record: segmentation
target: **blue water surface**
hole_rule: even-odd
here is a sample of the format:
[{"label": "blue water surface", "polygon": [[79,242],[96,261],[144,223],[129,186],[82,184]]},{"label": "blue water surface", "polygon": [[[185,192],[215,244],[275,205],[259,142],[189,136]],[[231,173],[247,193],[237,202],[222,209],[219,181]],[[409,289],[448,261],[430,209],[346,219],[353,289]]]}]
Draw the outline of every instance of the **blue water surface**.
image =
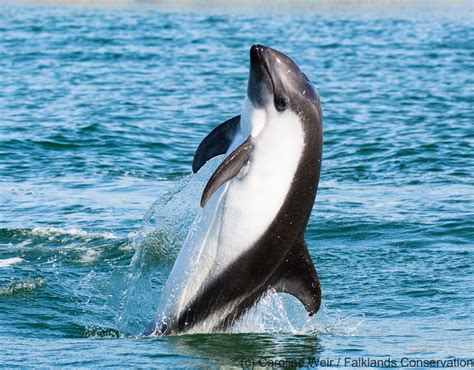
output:
[{"label": "blue water surface", "polygon": [[[0,363],[9,366],[161,366],[176,367],[240,365],[244,359],[373,358],[407,358],[428,359],[472,358],[474,351],[474,174],[474,30],[469,6],[458,16],[440,10],[426,16],[405,14],[278,14],[193,11],[166,12],[154,7],[87,7],[2,4],[0,14]],[[162,287],[197,208],[203,179],[190,177],[193,153],[202,138],[219,123],[239,113],[245,95],[249,61],[248,50],[253,43],[267,44],[292,56],[319,89],[324,111],[324,151],[320,187],[306,237],[322,283],[324,306],[315,319],[307,319],[304,310],[292,299],[268,299],[231,333],[141,339],[140,332],[153,317]]]}]

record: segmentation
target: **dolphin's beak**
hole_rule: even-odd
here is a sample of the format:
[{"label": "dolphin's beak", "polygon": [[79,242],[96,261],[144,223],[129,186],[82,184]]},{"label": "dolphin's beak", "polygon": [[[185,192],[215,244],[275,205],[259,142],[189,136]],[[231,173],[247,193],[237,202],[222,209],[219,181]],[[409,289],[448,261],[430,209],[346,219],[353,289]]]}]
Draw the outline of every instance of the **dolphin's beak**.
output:
[{"label": "dolphin's beak", "polygon": [[247,93],[254,106],[259,107],[264,106],[270,96],[273,92],[273,83],[269,67],[268,60],[269,55],[268,54],[270,48],[260,45],[253,45],[250,50],[250,69]]},{"label": "dolphin's beak", "polygon": [[282,80],[282,76],[292,71],[299,71],[293,61],[285,55],[271,48],[260,45],[253,45],[250,50],[250,71],[248,89],[248,95],[254,106],[261,107],[273,99],[276,109],[280,111],[286,109],[288,102],[288,98],[285,86]]},{"label": "dolphin's beak", "polygon": [[262,72],[266,70],[267,67],[264,66],[265,61],[267,52],[272,49],[261,45],[253,45],[250,49],[250,58],[251,68],[253,68],[261,70]]},{"label": "dolphin's beak", "polygon": [[272,92],[274,89],[274,83],[272,75],[270,68],[269,60],[274,58],[273,49],[260,45],[253,45],[250,50],[250,57],[251,69],[255,69],[255,70],[259,75],[261,79],[265,79],[269,81],[272,87]]}]

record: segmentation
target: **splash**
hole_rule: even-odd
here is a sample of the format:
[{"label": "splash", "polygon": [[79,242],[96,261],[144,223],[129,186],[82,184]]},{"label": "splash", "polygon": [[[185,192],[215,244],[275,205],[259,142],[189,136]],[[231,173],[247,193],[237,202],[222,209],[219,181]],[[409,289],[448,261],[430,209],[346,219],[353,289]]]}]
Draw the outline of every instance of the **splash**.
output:
[{"label": "splash", "polygon": [[[252,308],[241,318],[225,331],[228,334],[270,334],[274,335],[315,336],[322,334],[335,335],[353,335],[363,323],[365,318],[363,314],[345,317],[339,312],[332,312],[331,315],[323,302],[317,314],[310,317],[300,302],[294,297],[290,295],[270,291]],[[213,323],[206,320],[186,334],[206,334],[211,332],[210,329],[213,328]]]},{"label": "splash", "polygon": [[309,316],[301,304],[295,297],[285,294],[270,292],[261,299],[258,304],[254,307],[228,331],[232,333],[258,333],[263,334],[267,333],[278,334],[305,335],[330,334],[350,335],[356,331],[361,326],[364,321],[364,316],[344,317],[338,312],[332,312],[330,316],[327,306],[323,302],[317,314],[313,316]]},{"label": "splash", "polygon": [[154,202],[144,216],[138,231],[129,235],[135,251],[125,278],[126,284],[121,296],[120,310],[116,320],[120,329],[130,333],[140,334],[147,325],[154,319],[162,289],[192,223],[200,209],[199,200],[206,182],[221,161],[221,157],[216,157],[207,163],[197,174],[187,176],[176,183],[172,189]]}]

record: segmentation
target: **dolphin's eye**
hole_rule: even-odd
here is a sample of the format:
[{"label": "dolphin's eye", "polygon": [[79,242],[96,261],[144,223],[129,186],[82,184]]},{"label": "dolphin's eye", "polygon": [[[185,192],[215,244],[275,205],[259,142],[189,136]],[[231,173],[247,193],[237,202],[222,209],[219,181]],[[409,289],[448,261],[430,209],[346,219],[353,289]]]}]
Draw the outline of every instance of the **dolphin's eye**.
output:
[{"label": "dolphin's eye", "polygon": [[286,110],[286,109],[288,105],[289,101],[288,97],[284,94],[276,94],[274,98],[274,104],[276,109],[281,112],[282,111]]}]

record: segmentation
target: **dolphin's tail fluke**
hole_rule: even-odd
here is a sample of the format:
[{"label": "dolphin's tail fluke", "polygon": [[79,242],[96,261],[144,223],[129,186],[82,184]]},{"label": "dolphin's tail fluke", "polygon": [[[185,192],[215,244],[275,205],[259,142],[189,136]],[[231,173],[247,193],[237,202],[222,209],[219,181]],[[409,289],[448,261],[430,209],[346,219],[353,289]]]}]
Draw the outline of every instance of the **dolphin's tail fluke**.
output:
[{"label": "dolphin's tail fluke", "polygon": [[297,298],[304,306],[310,316],[314,315],[319,309],[321,301],[321,291],[319,279],[305,242],[302,237],[296,241],[283,261],[273,274],[270,280],[270,287],[276,291],[290,294]]}]

